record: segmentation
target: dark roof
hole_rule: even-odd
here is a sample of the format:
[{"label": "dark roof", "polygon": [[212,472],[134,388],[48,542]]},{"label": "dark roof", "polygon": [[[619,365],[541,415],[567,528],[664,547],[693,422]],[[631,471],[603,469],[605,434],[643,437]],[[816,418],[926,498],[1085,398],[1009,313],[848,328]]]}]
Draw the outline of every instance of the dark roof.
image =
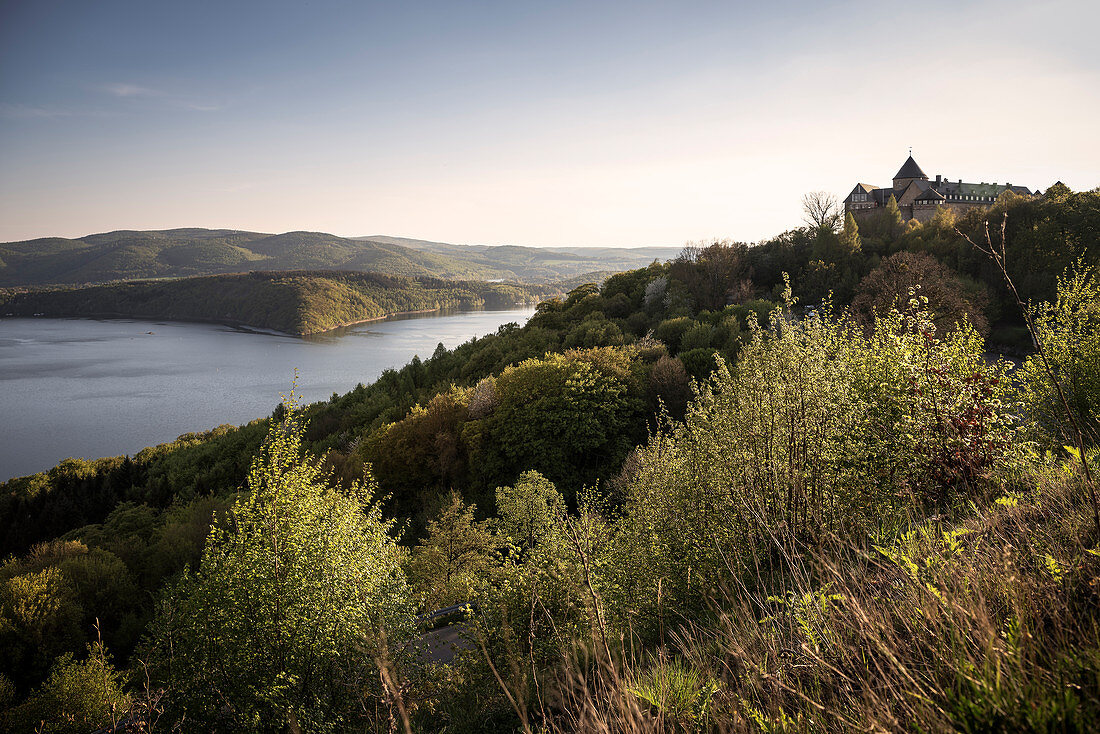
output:
[{"label": "dark roof", "polygon": [[965,196],[974,197],[978,200],[986,199],[991,200],[1007,189],[1011,189],[1015,193],[1019,194],[1030,195],[1031,191],[1027,187],[1018,185],[1010,186],[1005,184],[960,182],[942,181],[936,190],[949,199]]},{"label": "dark roof", "polygon": [[855,187],[844,200],[845,204],[853,203],[855,195],[860,192],[871,195],[876,188],[874,185],[859,183]]},{"label": "dark roof", "polygon": [[929,201],[936,202],[945,200],[945,197],[933,188],[929,186],[921,195],[916,197],[915,201]]},{"label": "dark roof", "polygon": [[876,203],[880,205],[885,205],[888,201],[890,197],[896,197],[896,192],[891,188],[879,188],[872,191],[871,195]]},{"label": "dark roof", "polygon": [[922,178],[927,179],[927,176],[915,161],[911,155],[910,155],[896,175],[895,174],[894,179],[915,178]]}]

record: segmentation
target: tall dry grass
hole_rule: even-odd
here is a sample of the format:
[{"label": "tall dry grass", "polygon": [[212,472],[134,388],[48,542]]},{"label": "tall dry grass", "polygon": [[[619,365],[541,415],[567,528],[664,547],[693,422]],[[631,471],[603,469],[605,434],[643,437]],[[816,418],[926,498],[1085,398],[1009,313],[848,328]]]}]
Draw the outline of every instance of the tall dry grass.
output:
[{"label": "tall dry grass", "polygon": [[1088,498],[1078,468],[1047,463],[1007,482],[1003,497],[952,525],[935,518],[917,523],[887,546],[828,545],[791,555],[784,589],[774,589],[774,579],[729,580],[726,589],[712,599],[713,613],[708,619],[669,623],[660,648],[643,652],[625,632],[607,649],[595,628],[591,638],[575,640],[560,664],[538,682],[538,697],[519,694],[513,697],[531,731],[562,732],[999,731],[1091,731],[1100,726],[1100,561]]}]

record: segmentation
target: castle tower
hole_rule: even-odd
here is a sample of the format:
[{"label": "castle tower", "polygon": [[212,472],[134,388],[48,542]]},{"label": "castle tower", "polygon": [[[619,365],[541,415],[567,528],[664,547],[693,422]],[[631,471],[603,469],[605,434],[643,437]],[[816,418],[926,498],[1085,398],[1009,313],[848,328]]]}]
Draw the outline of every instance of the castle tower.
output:
[{"label": "castle tower", "polygon": [[898,195],[907,188],[912,181],[920,179],[927,181],[928,177],[910,155],[894,177],[893,180],[893,189]]}]

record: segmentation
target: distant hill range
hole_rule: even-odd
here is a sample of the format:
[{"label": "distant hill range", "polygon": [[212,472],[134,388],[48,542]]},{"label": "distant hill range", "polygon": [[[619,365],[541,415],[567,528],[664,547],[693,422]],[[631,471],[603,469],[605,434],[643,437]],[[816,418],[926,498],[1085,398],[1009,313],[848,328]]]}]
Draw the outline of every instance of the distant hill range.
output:
[{"label": "distant hill range", "polygon": [[677,255],[679,247],[616,248],[489,246],[457,245],[386,236],[346,238],[319,232],[293,232],[270,234],[242,231],[187,228],[166,230],[136,231],[123,230],[71,239],[45,238],[0,244],[0,287],[54,284],[88,284],[156,278],[170,278],[256,271],[325,270],[376,272],[391,275],[486,281],[501,280],[528,283],[547,283],[571,280],[579,276],[632,269]]},{"label": "distant hill range", "polygon": [[279,271],[134,281],[77,287],[55,286],[23,286],[0,290],[0,314],[5,316],[88,317],[119,317],[152,320],[207,321],[277,330],[288,334],[307,335],[393,314],[455,308],[508,308],[523,303],[532,304],[561,292],[559,286],[458,281],[346,271]]}]

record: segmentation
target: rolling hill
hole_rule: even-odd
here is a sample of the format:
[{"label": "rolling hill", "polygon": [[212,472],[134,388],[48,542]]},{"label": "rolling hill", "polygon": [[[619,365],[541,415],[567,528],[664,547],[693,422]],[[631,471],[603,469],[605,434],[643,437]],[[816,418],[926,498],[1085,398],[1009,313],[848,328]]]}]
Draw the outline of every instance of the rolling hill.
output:
[{"label": "rolling hill", "polygon": [[460,307],[508,307],[518,303],[534,303],[559,291],[552,286],[542,286],[445,280],[342,271],[288,271],[191,277],[167,280],[148,280],[81,287],[41,287],[0,289],[0,307],[6,316],[89,317],[122,317],[159,320],[210,321],[277,330],[288,334],[307,335],[398,313]]},{"label": "rolling hill", "polygon": [[465,280],[501,280],[534,283],[557,282],[595,271],[617,271],[645,265],[653,260],[673,257],[678,248],[533,248],[514,246],[466,246],[382,236],[346,238],[324,233],[299,231],[274,234],[218,229],[188,228],[144,231],[122,230],[70,239],[53,237],[0,244],[0,287],[58,284],[87,284],[157,278],[173,278],[254,271],[323,270],[361,271],[411,277],[431,277]]}]

